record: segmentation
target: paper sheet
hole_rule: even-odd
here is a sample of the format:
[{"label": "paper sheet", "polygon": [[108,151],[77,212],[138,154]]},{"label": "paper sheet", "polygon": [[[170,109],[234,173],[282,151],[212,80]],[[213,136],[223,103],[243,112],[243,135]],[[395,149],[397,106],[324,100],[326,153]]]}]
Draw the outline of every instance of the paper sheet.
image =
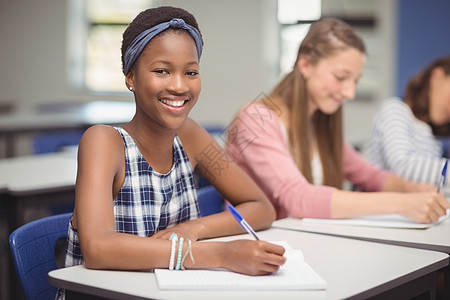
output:
[{"label": "paper sheet", "polygon": [[386,215],[370,216],[357,218],[343,219],[325,219],[303,218],[303,222],[308,223],[332,224],[335,225],[348,225],[361,226],[378,227],[399,228],[422,229],[431,228],[429,227],[435,226],[444,221],[450,218],[450,210],[447,210],[447,214],[443,216],[436,222],[428,224],[417,223],[411,220],[400,215],[392,214]]},{"label": "paper sheet", "polygon": [[326,289],[326,282],[309,264],[305,262],[301,251],[293,249],[285,242],[276,244],[282,244],[286,250],[285,255],[287,259],[285,265],[283,265],[277,273],[264,276],[253,276],[245,275],[221,269],[219,270],[195,270],[173,271],[166,269],[155,269],[155,274],[160,289],[187,290],[317,290]]}]

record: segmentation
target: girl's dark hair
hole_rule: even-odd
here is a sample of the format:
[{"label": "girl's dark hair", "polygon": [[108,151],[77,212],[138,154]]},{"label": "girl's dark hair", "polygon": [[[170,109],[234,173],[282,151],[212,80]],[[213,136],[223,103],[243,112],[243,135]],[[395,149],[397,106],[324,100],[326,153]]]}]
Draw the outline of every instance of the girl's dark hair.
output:
[{"label": "girl's dark hair", "polygon": [[[186,23],[192,26],[198,30],[201,36],[200,28],[199,30],[198,24],[194,16],[190,13],[183,9],[169,6],[162,6],[160,7],[147,9],[138,14],[132,22],[128,26],[124,32],[123,35],[121,51],[122,57],[122,67],[124,67],[125,52],[128,48],[134,39],[142,32],[157,25],[162,23],[167,22],[175,18],[183,19]],[[202,42],[203,45],[203,39]]]},{"label": "girl's dark hair", "polygon": [[450,56],[445,56],[435,60],[423,69],[423,70],[412,77],[407,84],[403,98],[405,103],[410,106],[415,117],[429,124],[432,128],[434,135],[439,136],[446,136],[450,135],[450,124],[446,124],[439,126],[432,124],[429,118],[429,104],[430,78],[433,70],[440,67],[446,75],[450,76]]}]

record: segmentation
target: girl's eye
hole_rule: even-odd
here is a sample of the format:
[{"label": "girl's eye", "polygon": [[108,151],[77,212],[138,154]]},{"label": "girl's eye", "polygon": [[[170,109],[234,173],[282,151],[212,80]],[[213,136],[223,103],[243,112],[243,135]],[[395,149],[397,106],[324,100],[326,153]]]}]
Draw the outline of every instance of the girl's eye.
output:
[{"label": "girl's eye", "polygon": [[186,74],[189,76],[195,76],[199,74],[199,72],[197,71],[188,71]]},{"label": "girl's eye", "polygon": [[347,77],[343,76],[334,75],[335,78],[339,81],[344,81],[347,79],[345,78]]},{"label": "girl's eye", "polygon": [[153,71],[154,73],[161,74],[168,74],[169,72],[167,70],[163,69],[157,69]]}]

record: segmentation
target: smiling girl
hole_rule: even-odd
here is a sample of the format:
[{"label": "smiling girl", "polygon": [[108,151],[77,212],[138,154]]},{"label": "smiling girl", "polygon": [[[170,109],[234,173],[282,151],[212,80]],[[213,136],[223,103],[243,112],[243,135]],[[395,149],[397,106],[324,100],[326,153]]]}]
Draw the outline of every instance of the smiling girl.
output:
[{"label": "smiling girl", "polygon": [[[434,186],[417,184],[405,181],[368,163],[347,143],[343,142],[342,115],[342,105],[346,101],[354,98],[357,83],[361,76],[365,62],[365,45],[349,25],[337,19],[329,18],[315,22],[302,42],[292,71],[285,76],[268,96],[246,105],[240,111],[230,126],[227,144],[227,153],[238,164],[259,184],[276,209],[278,218],[288,217],[343,218],[368,215],[397,213],[421,223],[433,222],[445,214],[450,205],[444,197],[436,192]],[[361,189],[372,193],[347,191],[342,190],[344,178]]]},{"label": "smiling girl", "polygon": [[[134,95],[137,109],[133,119],[122,127],[99,125],[91,127],[83,136],[79,146],[75,210],[70,224],[66,260],[66,267],[85,263],[87,268],[102,269],[139,270],[158,268],[224,268],[241,273],[255,275],[269,274],[276,271],[284,262],[284,248],[264,241],[242,240],[227,242],[196,242],[201,239],[242,233],[242,229],[228,211],[200,218],[193,176],[194,169],[211,179],[212,183],[241,213],[256,230],[268,228],[275,218],[275,212],[266,196],[238,166],[232,163],[214,139],[200,126],[187,116],[196,103],[201,89],[199,61],[202,52],[203,42],[195,18],[185,10],[171,7],[160,7],[144,11],[137,16],[123,34],[122,59],[126,86]],[[209,164],[207,154],[215,154],[216,160]],[[186,259],[181,260],[181,253]]]}]

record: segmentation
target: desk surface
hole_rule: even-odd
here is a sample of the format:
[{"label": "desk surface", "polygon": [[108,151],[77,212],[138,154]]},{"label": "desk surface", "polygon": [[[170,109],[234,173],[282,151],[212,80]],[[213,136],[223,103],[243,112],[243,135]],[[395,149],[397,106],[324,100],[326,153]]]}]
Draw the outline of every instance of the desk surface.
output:
[{"label": "desk surface", "polygon": [[[271,241],[287,241],[293,248],[302,250],[305,260],[327,281],[327,290],[319,291],[223,291],[214,294],[214,299],[320,299],[367,298],[379,294],[406,283],[417,279],[448,265],[449,261],[448,255],[444,253],[355,240],[273,228],[259,233],[260,238]],[[211,299],[211,291],[165,291],[158,288],[154,273],[148,272],[136,272],[93,270],[85,269],[84,265],[51,271],[49,275],[49,282],[55,286],[86,293],[116,299]],[[216,240],[229,240],[239,238],[252,238],[248,235],[214,239]]]},{"label": "desk surface", "polygon": [[98,124],[122,124],[130,121],[134,115],[135,111],[135,102],[98,101],[84,103],[56,103],[44,105],[34,109],[28,110],[20,110],[4,116],[0,119],[0,133],[11,133],[27,131],[51,130],[60,129],[78,128],[81,126],[88,126]]},{"label": "desk surface", "polygon": [[11,195],[25,195],[31,193],[35,194],[41,192],[46,192],[54,190],[73,189],[75,184],[77,169],[76,153],[68,151],[55,153],[0,159],[0,191],[7,192]]},{"label": "desk surface", "polygon": [[450,218],[438,225],[425,229],[412,229],[390,228],[370,227],[358,226],[310,223],[304,222],[300,219],[290,218],[286,218],[275,221],[272,226],[278,228],[294,230],[306,232],[317,233],[364,240],[384,243],[417,248],[444,252],[450,254]]}]

